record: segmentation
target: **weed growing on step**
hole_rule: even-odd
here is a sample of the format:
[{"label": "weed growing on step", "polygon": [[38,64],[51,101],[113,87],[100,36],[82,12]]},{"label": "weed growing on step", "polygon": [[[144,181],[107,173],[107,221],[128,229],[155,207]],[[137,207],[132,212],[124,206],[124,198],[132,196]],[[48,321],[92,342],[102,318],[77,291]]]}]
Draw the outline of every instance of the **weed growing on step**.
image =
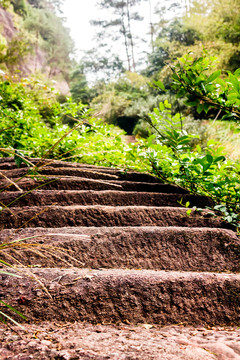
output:
[{"label": "weed growing on step", "polygon": [[[15,324],[21,327],[21,326],[17,321],[12,318],[12,316],[6,313],[6,309],[8,309],[11,313],[16,314],[25,320],[26,320],[26,317],[16,309],[7,303],[2,300],[0,300],[0,322],[6,324],[7,320],[9,320],[14,324]],[[11,270],[13,266],[0,258],[0,264],[6,268],[7,269],[11,269],[9,270],[4,270],[0,269],[0,274],[21,278],[21,276],[20,275],[13,272]],[[11,241],[12,242],[1,243],[0,246],[0,255],[2,251],[7,249],[13,246],[15,242]]]}]

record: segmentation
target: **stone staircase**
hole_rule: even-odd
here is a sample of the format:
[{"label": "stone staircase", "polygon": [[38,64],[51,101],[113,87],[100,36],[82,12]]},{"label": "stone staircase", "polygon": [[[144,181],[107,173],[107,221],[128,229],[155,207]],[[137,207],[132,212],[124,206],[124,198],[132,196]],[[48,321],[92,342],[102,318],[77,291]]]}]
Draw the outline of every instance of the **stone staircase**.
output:
[{"label": "stone staircase", "polygon": [[[28,169],[24,165],[18,169],[12,158],[0,159],[0,188],[5,190],[0,193],[1,207],[8,206],[1,211],[0,236],[1,242],[25,238],[28,248],[19,241],[19,249],[13,248],[1,254],[1,258],[31,273],[30,277],[17,278],[1,275],[0,297],[27,316],[30,328],[41,322],[69,324],[77,323],[77,333],[82,332],[90,325],[105,324],[109,335],[114,326],[129,326],[137,329],[144,324],[143,331],[148,332],[154,327],[161,334],[161,329],[178,324],[185,331],[190,327],[233,327],[238,341],[240,334],[235,327],[240,325],[240,241],[230,225],[208,210],[197,210],[212,205],[208,198],[190,195],[186,190],[176,186],[162,183],[151,175],[80,164],[46,160],[39,165],[39,159],[32,159],[31,163],[38,164],[39,171],[26,176]],[[103,350],[96,352],[96,346],[74,358],[83,359],[229,359],[240,359],[240,344],[236,345],[233,338],[234,347],[232,358],[224,351],[198,354],[199,346],[190,344],[196,351],[188,355],[184,351],[177,354],[179,343],[175,341],[175,350],[165,355],[154,355],[155,348],[151,344],[152,352],[135,351],[132,355],[126,350],[118,352],[117,346],[113,345],[106,355]],[[70,359],[76,349],[66,351],[70,357],[61,354],[65,346],[55,357],[46,351],[36,353],[33,358],[44,359]],[[143,332],[142,341],[149,336]],[[191,208],[183,207],[188,201]],[[88,324],[81,328],[84,321]]]}]

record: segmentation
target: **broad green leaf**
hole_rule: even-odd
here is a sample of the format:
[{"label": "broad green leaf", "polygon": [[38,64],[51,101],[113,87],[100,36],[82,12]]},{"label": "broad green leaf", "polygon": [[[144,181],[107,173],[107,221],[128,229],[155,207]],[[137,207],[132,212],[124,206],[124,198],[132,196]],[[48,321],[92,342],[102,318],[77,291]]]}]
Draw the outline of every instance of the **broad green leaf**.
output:
[{"label": "broad green leaf", "polygon": [[164,84],[159,80],[158,81],[154,81],[153,83],[162,90],[165,91],[166,91]]},{"label": "broad green leaf", "polygon": [[239,89],[240,87],[238,78],[230,73],[229,74],[229,79],[234,88],[238,93],[239,91]]},{"label": "broad green leaf", "polygon": [[197,99],[193,101],[185,101],[185,104],[188,106],[197,106],[199,104],[199,100]]},{"label": "broad green leaf", "polygon": [[233,100],[235,103],[237,101],[240,95],[238,92],[232,92],[227,95],[228,100]]},{"label": "broad green leaf", "polygon": [[186,211],[186,215],[189,216],[190,216],[192,211],[193,210],[189,209]]},{"label": "broad green leaf", "polygon": [[165,109],[165,107],[163,103],[161,102],[160,101],[159,107],[160,111],[164,111]]},{"label": "broad green leaf", "polygon": [[175,73],[172,74],[172,79],[178,82],[181,82],[179,80],[179,76]]},{"label": "broad green leaf", "polygon": [[167,98],[164,102],[165,107],[170,109],[172,106],[168,101]]},{"label": "broad green leaf", "polygon": [[204,103],[204,107],[203,108],[205,113],[207,114],[210,106],[210,104],[206,103]]},{"label": "broad green leaf", "polygon": [[205,59],[202,57],[198,58],[194,63],[194,65],[195,65],[203,61]]},{"label": "broad green leaf", "polygon": [[216,71],[209,76],[207,80],[208,83],[212,82],[218,78],[221,74],[221,70],[217,70],[219,71]]},{"label": "broad green leaf", "polygon": [[198,153],[202,153],[202,149],[200,145],[199,144],[196,146],[196,151],[197,149]]},{"label": "broad green leaf", "polygon": [[226,160],[225,156],[220,156],[215,159],[214,160],[215,163],[222,161],[225,161]]},{"label": "broad green leaf", "polygon": [[199,114],[203,111],[204,105],[205,104],[199,104],[197,107],[197,113]]},{"label": "broad green leaf", "polygon": [[208,163],[212,163],[213,162],[213,158],[211,154],[208,154],[207,153],[206,158],[208,162]]},{"label": "broad green leaf", "polygon": [[238,68],[234,73],[234,74],[236,77],[240,77],[240,68]]},{"label": "broad green leaf", "polygon": [[177,93],[177,98],[180,98],[184,96],[186,92],[184,88],[181,88]]},{"label": "broad green leaf", "polygon": [[190,78],[189,80],[189,77],[184,74],[182,77],[182,78],[186,84],[191,85],[192,83]]},{"label": "broad green leaf", "polygon": [[233,113],[229,113],[227,114],[226,114],[220,119],[224,120],[228,120],[233,119],[237,116]]},{"label": "broad green leaf", "polygon": [[231,223],[233,219],[232,216],[228,215],[230,216],[228,216],[224,219],[229,222],[230,223]]}]

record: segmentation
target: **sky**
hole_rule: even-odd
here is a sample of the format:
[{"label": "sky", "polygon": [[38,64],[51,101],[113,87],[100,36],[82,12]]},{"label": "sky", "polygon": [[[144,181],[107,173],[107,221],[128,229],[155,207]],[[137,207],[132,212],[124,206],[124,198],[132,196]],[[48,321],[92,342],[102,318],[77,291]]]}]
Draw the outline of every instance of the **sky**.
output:
[{"label": "sky", "polygon": [[[111,19],[110,10],[99,10],[96,5],[99,0],[64,0],[64,3],[61,9],[66,20],[65,24],[70,30],[70,34],[75,44],[75,52],[74,56],[77,61],[79,61],[83,58],[86,51],[97,47],[97,44],[94,40],[94,35],[98,29],[90,24],[90,20],[105,19]],[[150,23],[149,1],[146,0],[141,2],[141,5],[137,5],[134,9],[140,16],[144,17],[144,21],[133,21],[131,26],[133,34],[138,35],[134,39],[135,60],[138,62],[138,70],[146,65],[147,53],[151,52]],[[127,60],[123,43],[121,40],[110,43],[111,53],[118,54],[127,69]],[[152,8],[152,14],[158,3],[159,4],[158,8],[165,5],[168,7],[173,3],[185,3],[187,0],[180,0],[176,1],[172,0],[151,0]],[[152,19],[153,23],[158,23],[160,19],[160,15],[152,15]],[[170,19],[174,14],[172,10],[171,10],[164,14],[164,17]],[[103,48],[98,50],[104,57],[104,51],[110,51]]]},{"label": "sky", "polygon": [[75,43],[75,45],[78,51],[79,56],[81,56],[81,51],[87,50],[92,48],[92,39],[94,35],[94,28],[90,25],[89,21],[97,16],[96,5],[95,6],[96,0],[65,0],[62,10],[66,19],[66,25],[70,30],[71,35]]},{"label": "sky", "polygon": [[[90,25],[90,20],[94,20],[98,19],[102,12],[97,9],[96,4],[97,0],[65,0],[64,4],[62,7],[63,14],[66,19],[66,25],[70,30],[71,37],[73,38],[77,51],[76,53],[79,58],[83,55],[83,52],[90,49],[95,45],[93,40],[96,29]],[[146,33],[148,28],[149,22],[149,12],[148,1],[144,1],[138,11],[145,17],[144,21],[139,23],[137,31],[142,37],[147,37]],[[153,5],[156,4],[157,0],[152,0]],[[147,41],[150,42],[150,37]]]}]

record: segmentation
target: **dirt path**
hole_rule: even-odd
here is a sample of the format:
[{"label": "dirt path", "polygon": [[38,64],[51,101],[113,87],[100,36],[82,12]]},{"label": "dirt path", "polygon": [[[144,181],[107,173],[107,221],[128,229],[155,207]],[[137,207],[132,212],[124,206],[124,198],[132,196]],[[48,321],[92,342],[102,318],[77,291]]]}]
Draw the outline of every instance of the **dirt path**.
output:
[{"label": "dirt path", "polygon": [[[103,360],[107,359],[146,360],[150,359],[173,360],[181,359],[196,360],[216,359],[221,360],[240,359],[240,260],[240,241],[230,226],[208,210],[195,211],[191,206],[205,207],[210,205],[209,199],[189,195],[184,189],[161,183],[150,175],[79,164],[46,161],[41,167],[38,175],[34,174],[21,179],[27,172],[28,168],[17,169],[12,158],[0,159],[1,172],[18,184],[9,186],[7,179],[0,179],[1,186],[5,191],[0,193],[0,202],[9,206],[1,212],[0,242],[27,238],[28,249],[19,242],[19,247],[1,252],[1,259],[15,264],[22,275],[22,279],[1,275],[0,298],[6,301],[28,317],[23,330],[15,327],[11,330],[2,325],[0,332],[0,358],[4,360],[53,359],[73,360],[80,359]],[[181,205],[190,201],[190,213]],[[32,159],[32,163],[38,163],[39,159]]]}]

